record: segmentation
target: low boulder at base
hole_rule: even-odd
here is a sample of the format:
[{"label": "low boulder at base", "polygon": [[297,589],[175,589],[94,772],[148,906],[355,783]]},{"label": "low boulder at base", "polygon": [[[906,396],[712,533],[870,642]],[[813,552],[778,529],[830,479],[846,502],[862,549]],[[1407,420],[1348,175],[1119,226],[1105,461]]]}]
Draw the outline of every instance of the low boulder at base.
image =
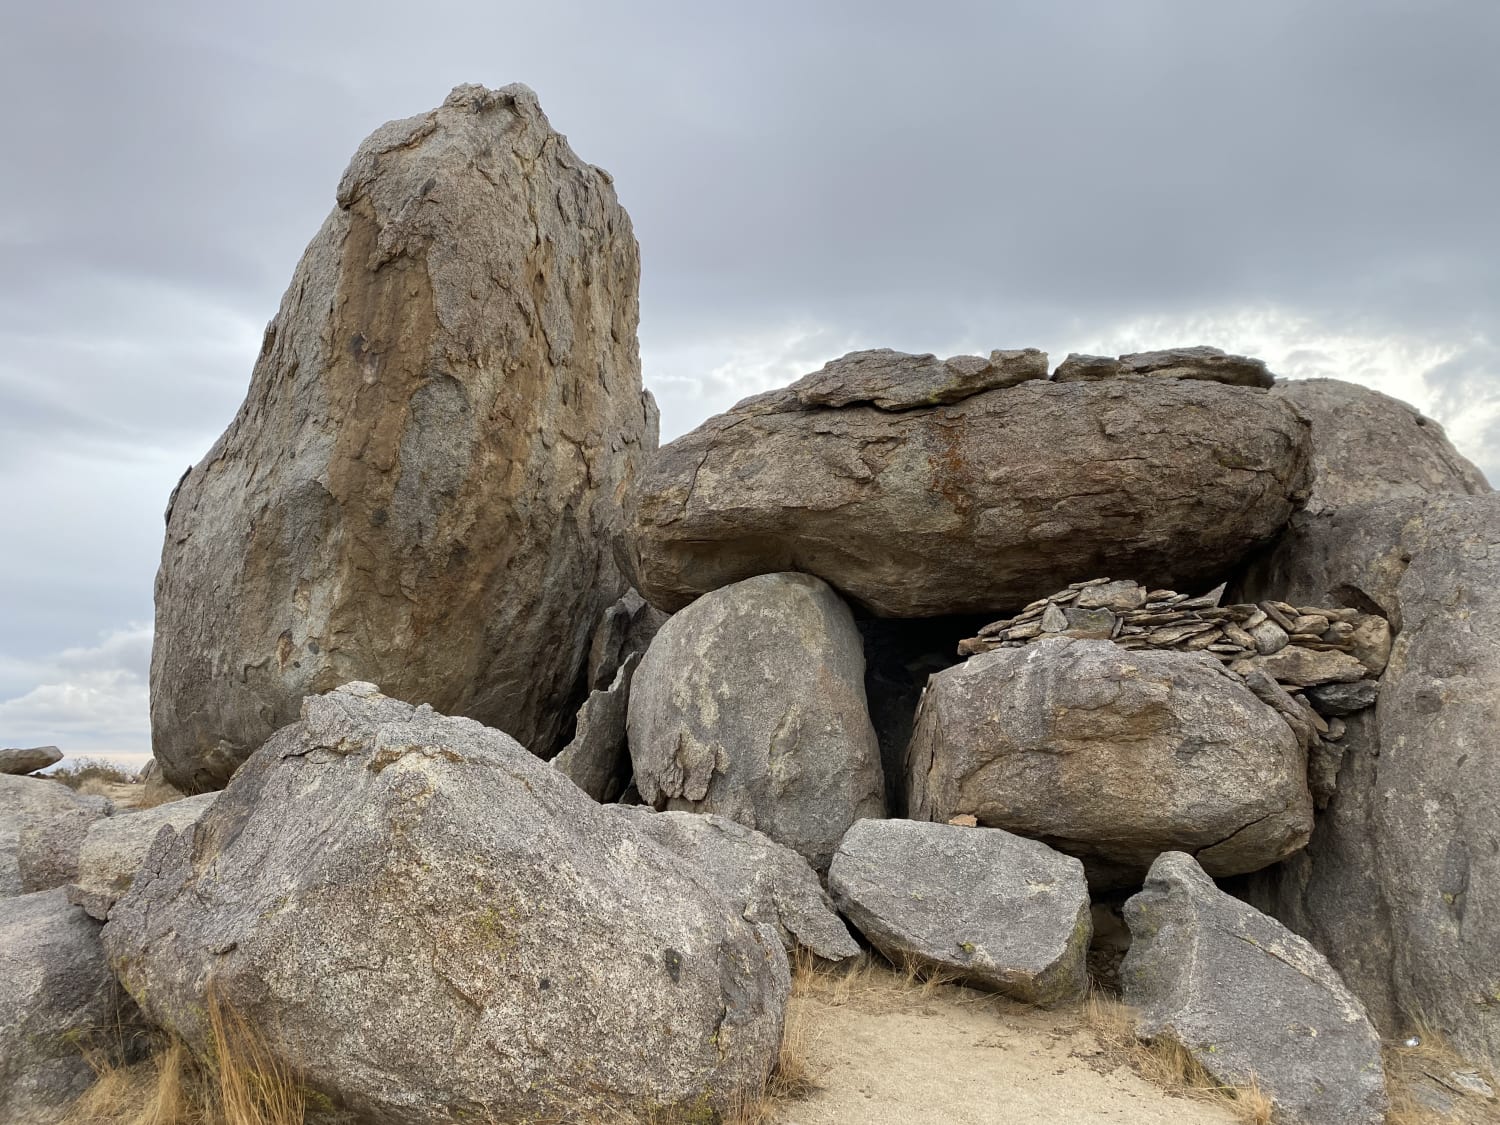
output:
[{"label": "low boulder at base", "polygon": [[808,574],[761,575],[708,594],[665,622],[635,672],[629,701],[628,734],[635,781],[644,802],[660,809],[718,813],[761,832],[801,853],[820,872],[825,870],[844,832],[858,818],[884,816],[884,785],[878,742],[867,710],[862,640],[849,609],[826,583]]},{"label": "low boulder at base", "polygon": [[860,820],[844,836],[829,872],[829,890],[837,906],[884,956],[895,964],[914,964],[1027,1003],[1049,1007],[1081,999],[1088,989],[1085,960],[1092,932],[1089,896],[1081,863],[1040,843],[999,830],[894,820]]},{"label": "low boulder at base", "polygon": [[1147,1040],[1166,1038],[1179,1042],[1216,1081],[1233,1088],[1256,1084],[1275,1104],[1274,1121],[1297,1125],[1381,1125],[1388,1107],[1379,1040],[1362,1007],[1319,952],[1280,924],[1219,889],[1189,855],[1167,852],[1153,864],[1143,890],[1128,901],[1124,911],[1133,939],[1121,969],[1123,999],[1138,1011],[1137,1035]]},{"label": "low boulder at base", "polygon": [[1170,850],[1193,852],[1212,874],[1225,875],[1258,870],[1303,847],[1313,826],[1305,750],[1287,722],[1209,654],[1124,649],[1108,641],[1047,638],[1020,648],[987,652],[932,677],[919,709],[908,753],[909,815],[915,820],[946,821],[957,815],[974,815],[981,825],[1007,829],[1081,858],[1096,890],[1137,885],[1157,855]]},{"label": "low boulder at base", "polygon": [[399,1125],[445,1120],[601,1119],[608,1113],[693,1109],[706,1118],[762,1086],[780,1046],[790,972],[775,930],[752,925],[681,872],[670,856],[502,732],[381,696],[371,685],[354,683],[304,702],[302,720],[282,730],[250,758],[208,813],[181,835],[160,833],[130,891],[113,906],[104,934],[112,965],[152,1019],[204,1050],[207,990],[264,1032],[270,1051],[300,1073],[307,1086],[358,1118]]},{"label": "low boulder at base", "polygon": [[748,922],[774,926],[789,954],[799,945],[820,958],[836,961],[856,956],[861,950],[836,912],[808,862],[800,854],[760,833],[718,815],[681,812],[656,812],[645,806],[612,805],[612,812],[628,819],[636,830],[655,841],[680,862],[681,869],[689,878],[729,901]]},{"label": "low boulder at base", "polygon": [[97,923],[67,901],[62,890],[56,889],[0,900],[0,1120],[7,1125],[49,1125],[62,1120],[72,1102],[95,1081],[86,1053],[117,1063],[124,1061],[139,1029],[135,1008],[119,987],[106,961]]}]

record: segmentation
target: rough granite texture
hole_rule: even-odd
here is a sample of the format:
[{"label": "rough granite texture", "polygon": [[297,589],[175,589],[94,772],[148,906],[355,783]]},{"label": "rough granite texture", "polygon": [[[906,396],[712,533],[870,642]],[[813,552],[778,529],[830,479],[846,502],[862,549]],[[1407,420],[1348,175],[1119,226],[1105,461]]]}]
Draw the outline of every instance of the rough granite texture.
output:
[{"label": "rough granite texture", "polygon": [[790,984],[787,961],[774,929],[749,925],[723,900],[682,875],[672,857],[501,732],[381,696],[370,684],[353,684],[305,701],[302,720],[279,732],[246,763],[210,810],[190,830],[159,835],[132,887],[113,907],[103,935],[112,965],[152,1020],[203,1047],[205,992],[210,988],[267,1036],[270,1050],[302,1073],[308,1086],[360,1120],[406,1125],[442,1120],[602,1119],[605,1110],[692,1110],[705,1119],[761,1085],[778,1053]]},{"label": "rough granite texture", "polygon": [[1376,706],[1340,773],[1336,808],[1344,812],[1313,836],[1306,859],[1257,881],[1256,899],[1315,940],[1375,1011],[1418,1016],[1445,1033],[1457,1047],[1494,1067],[1500,1060],[1500,824],[1500,745],[1494,734],[1500,719],[1500,500],[1492,494],[1395,499],[1341,508],[1299,519],[1280,544],[1246,576],[1246,587],[1285,590],[1289,596],[1329,599],[1384,615],[1397,630]]},{"label": "rough granite texture", "polygon": [[148,809],[121,813],[90,825],[78,850],[76,875],[66,888],[69,901],[84,908],[93,917],[101,921],[107,919],[110,908],[130,887],[157,835],[164,827],[180,833],[197,821],[215,802],[219,793],[211,792],[171,802]]},{"label": "rough granite texture", "polygon": [[1388,1106],[1378,1037],[1360,1004],[1319,952],[1279,923],[1220,890],[1189,855],[1174,852],[1162,855],[1152,867],[1143,890],[1126,903],[1124,914],[1133,939],[1121,969],[1122,998],[1138,1012],[1137,1034],[1146,1039],[1176,1039],[1220,1084],[1245,1087],[1253,1081],[1275,1102],[1275,1121],[1295,1125],[1382,1125]]},{"label": "rough granite texture", "polygon": [[525,87],[460,86],[435,111],[382,126],[360,146],[337,188],[337,206],[307,249],[265,337],[246,400],[220,440],[179,485],[168,508],[151,675],[153,748],[167,781],[189,792],[217,788],[272,732],[295,719],[302,697],[356,678],[377,682],[391,695],[475,717],[550,757],[572,715],[591,630],[625,586],[613,561],[624,496],[656,441],[656,409],[641,385],[637,339],[639,263],[635,237],[607,174],[576,158]]},{"label": "rough granite texture", "polygon": [[865,701],[863,643],[848,607],[823,581],[802,573],[754,577],[704,596],[663,624],[634,675],[628,713],[629,744],[636,784],[644,802],[660,809],[719,813],[798,851],[822,873],[848,826],[860,818],[885,816],[884,785],[878,744]]},{"label": "rough granite texture", "polygon": [[675,611],[699,595],[757,574],[795,570],[816,574],[880,616],[917,617],[1010,610],[1072,581],[1106,574],[1173,589],[1206,589],[1282,527],[1308,486],[1308,425],[1294,409],[1259,389],[1147,375],[1088,382],[1030,381],[980,392],[953,404],[892,412],[868,405],[806,407],[791,387],[747,400],[664,447],[643,474],[630,542],[637,589],[654,605]]},{"label": "rough granite texture", "polygon": [[1335,508],[1378,500],[1441,494],[1481,494],[1491,491],[1481,472],[1453,448],[1440,425],[1405,403],[1360,385],[1329,379],[1314,379],[1279,383],[1271,395],[1295,406],[1311,421],[1314,479],[1306,510],[1314,514]]},{"label": "rough granite texture", "polygon": [[64,755],[56,745],[30,748],[14,748],[0,749],[0,774],[25,775],[42,769],[61,761]]},{"label": "rough granite texture", "polygon": [[0,900],[0,1120],[9,1125],[53,1125],[63,1119],[71,1103],[93,1083],[95,1074],[84,1052],[96,1052],[102,1061],[127,1062],[139,1028],[136,1009],[119,987],[103,954],[98,923],[67,901],[60,888]]},{"label": "rough granite texture", "polygon": [[1081,1000],[1089,987],[1085,962],[1092,932],[1089,896],[1081,862],[1038,843],[1001,830],[899,820],[861,820],[851,827],[841,843],[828,873],[829,891],[839,909],[884,956],[898,966],[909,963],[1027,1003],[1050,1007]]},{"label": "rough granite texture", "polygon": [[729,901],[746,921],[774,926],[789,954],[798,945],[824,960],[840,961],[857,955],[861,950],[834,909],[811,866],[800,854],[760,833],[718,815],[682,812],[655,812],[648,807],[615,805],[610,811],[629,820],[636,830],[652,839],[679,861],[683,874]]},{"label": "rough granite texture", "polygon": [[1169,849],[1191,852],[1215,875],[1243,874],[1271,864],[1303,847],[1311,830],[1313,814],[1305,751],[1285,720],[1207,654],[1123,649],[1109,642],[1055,638],[984,654],[932,677],[918,713],[908,755],[909,814],[913,820],[946,821],[957,815],[974,815],[981,824],[1020,833],[1082,859],[1095,889],[1136,885],[1156,856]]},{"label": "rough granite texture", "polygon": [[[43,828],[56,819],[65,818],[67,827],[60,830],[65,834],[78,829],[81,816],[106,815],[111,806],[106,799],[84,797],[59,782],[40,777],[0,774],[0,899],[25,893],[19,856],[23,835]],[[46,880],[41,864],[28,863],[33,879]],[[66,866],[65,858],[59,862]]]}]

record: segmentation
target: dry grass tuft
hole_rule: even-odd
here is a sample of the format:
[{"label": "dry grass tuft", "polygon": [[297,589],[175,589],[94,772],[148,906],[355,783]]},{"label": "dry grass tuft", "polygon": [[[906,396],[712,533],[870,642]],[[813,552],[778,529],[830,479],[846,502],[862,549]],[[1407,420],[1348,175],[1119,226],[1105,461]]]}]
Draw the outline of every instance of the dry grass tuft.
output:
[{"label": "dry grass tuft", "polygon": [[172,1038],[144,1062],[128,1067],[96,1062],[96,1082],[73,1107],[66,1125],[303,1125],[306,1115],[306,1093],[290,1070],[269,1051],[264,1039],[237,1013],[210,994],[208,1005],[210,1032],[210,1057],[197,1060],[182,1041]]},{"label": "dry grass tuft", "polygon": [[[1417,1047],[1406,1047],[1403,1043],[1386,1044],[1384,1059],[1391,1110],[1387,1120],[1388,1125],[1448,1125],[1492,1121],[1495,1113],[1493,1105],[1452,1087],[1449,1077],[1455,1071],[1476,1071],[1494,1087],[1496,1076],[1459,1053],[1436,1028],[1421,1018],[1412,1021],[1411,1031],[1420,1041]],[[1454,1100],[1452,1113],[1440,1112],[1417,1098],[1416,1088],[1423,1084],[1438,1087]]]},{"label": "dry grass tuft", "polygon": [[135,783],[136,773],[105,760],[85,758],[59,766],[45,773],[46,778],[60,782],[81,792],[105,795],[108,791],[101,786]]},{"label": "dry grass tuft", "polygon": [[1175,1095],[1225,1104],[1247,1125],[1269,1125],[1272,1119],[1273,1103],[1253,1080],[1248,1086],[1236,1087],[1225,1086],[1212,1077],[1180,1043],[1164,1037],[1149,1043],[1139,1040],[1134,1033],[1135,1018],[1130,1008],[1114,997],[1095,989],[1090,993],[1083,1008],[1083,1023],[1094,1035],[1111,1060],[1129,1067],[1146,1080]]}]

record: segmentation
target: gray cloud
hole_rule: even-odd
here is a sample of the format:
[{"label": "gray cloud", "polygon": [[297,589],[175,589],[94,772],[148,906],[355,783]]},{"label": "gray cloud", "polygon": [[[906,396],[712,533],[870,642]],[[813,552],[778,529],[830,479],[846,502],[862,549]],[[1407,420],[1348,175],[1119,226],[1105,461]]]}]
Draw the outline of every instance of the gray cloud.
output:
[{"label": "gray cloud", "polygon": [[[181,469],[202,454],[239,404],[263,327],[357,142],[382,121],[430,108],[458,81],[529,82],[579,153],[611,171],[643,245],[642,356],[672,434],[751,391],[788,379],[855,345],[947,352],[1035,344],[1058,352],[1157,332],[1197,336],[1143,341],[1261,344],[1287,374],[1341,373],[1417,399],[1486,467],[1500,470],[1499,233],[1492,198],[1500,167],[1491,118],[1499,93],[1500,6],[1454,0],[1203,5],[1180,0],[1048,4],[831,2],[742,5],[365,3],[224,5],[158,0],[131,5],[34,4],[11,13],[0,52],[0,93],[12,108],[0,209],[0,522],[18,548],[0,553],[0,668],[26,666],[148,617],[162,506]],[[0,699],[28,691],[21,673],[0,676]]]}]

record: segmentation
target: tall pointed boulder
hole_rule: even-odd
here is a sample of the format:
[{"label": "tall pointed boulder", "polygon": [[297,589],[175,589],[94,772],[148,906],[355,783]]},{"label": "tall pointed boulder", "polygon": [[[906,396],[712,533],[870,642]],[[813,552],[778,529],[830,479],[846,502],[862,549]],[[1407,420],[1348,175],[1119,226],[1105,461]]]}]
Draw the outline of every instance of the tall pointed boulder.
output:
[{"label": "tall pointed boulder", "polygon": [[159,578],[151,697],[154,751],[168,780],[192,791],[218,787],[274,730],[295,719],[301,698],[354,679],[377,682],[386,693],[501,728],[538,754],[553,753],[572,710],[592,627],[625,587],[612,560],[624,496],[656,442],[656,406],[642,390],[637,339],[639,262],[636,240],[606,173],[580,160],[547,121],[531,89],[517,85],[497,90],[461,85],[435,111],[378,128],[359,148],[338,186],[336,207],[306,251],[265,337],[246,400],[226,432],[173,493]]}]

